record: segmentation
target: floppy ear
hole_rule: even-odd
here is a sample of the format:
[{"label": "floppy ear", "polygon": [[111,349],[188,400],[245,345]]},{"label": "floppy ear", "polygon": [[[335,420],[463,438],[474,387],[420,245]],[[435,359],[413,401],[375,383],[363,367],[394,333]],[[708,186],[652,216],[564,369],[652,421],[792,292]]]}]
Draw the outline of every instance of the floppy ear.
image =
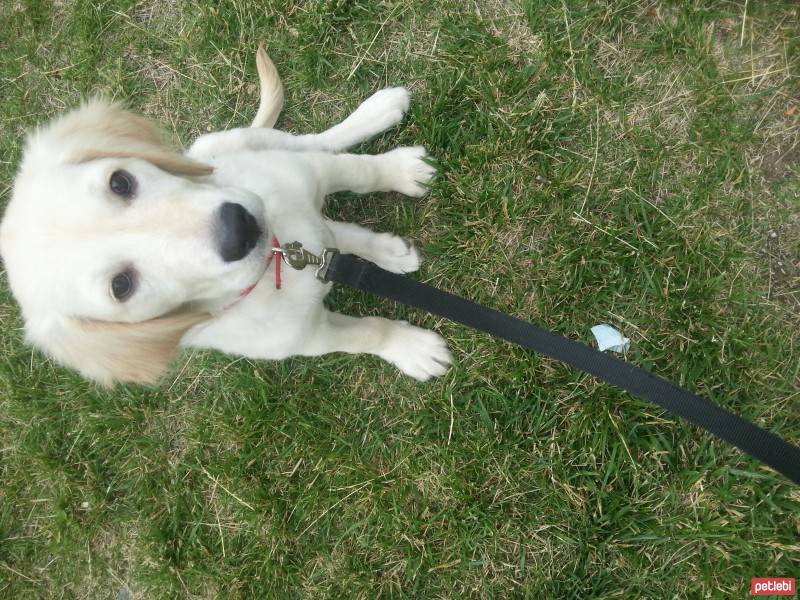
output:
[{"label": "floppy ear", "polygon": [[51,156],[54,148],[58,149],[64,162],[79,163],[102,158],[137,158],[145,160],[170,173],[189,176],[209,175],[214,168],[188,158],[164,143],[161,130],[150,120],[123,110],[119,106],[102,99],[93,99],[29,137],[28,152],[33,159],[39,154],[39,149]]},{"label": "floppy ear", "polygon": [[208,319],[209,314],[194,312],[184,312],[135,323],[84,320],[55,315],[46,318],[32,319],[26,323],[27,340],[61,363],[76,370],[86,377],[106,386],[110,386],[117,382],[154,383],[163,375],[179,349],[180,340],[190,328]]}]

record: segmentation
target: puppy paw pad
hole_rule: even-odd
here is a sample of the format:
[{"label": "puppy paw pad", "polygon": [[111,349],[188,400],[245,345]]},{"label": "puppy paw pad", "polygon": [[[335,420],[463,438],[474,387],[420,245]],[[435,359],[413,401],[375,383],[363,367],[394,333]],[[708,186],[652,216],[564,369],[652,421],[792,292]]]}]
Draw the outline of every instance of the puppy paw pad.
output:
[{"label": "puppy paw pad", "polygon": [[452,356],[443,338],[435,332],[423,329],[398,321],[389,342],[387,350],[382,354],[383,358],[392,363],[405,374],[420,381],[425,381],[433,377],[438,377],[444,375],[452,363]]},{"label": "puppy paw pad", "polygon": [[413,272],[419,269],[422,259],[419,252],[411,243],[396,235],[386,233],[377,235],[373,248],[376,263],[383,268],[392,272],[399,273],[408,273]]},{"label": "puppy paw pad", "polygon": [[390,161],[389,168],[393,178],[393,190],[414,197],[420,197],[426,194],[428,190],[427,185],[432,181],[437,169],[424,161],[428,156],[424,147],[420,146],[398,148],[386,154],[386,158]]}]

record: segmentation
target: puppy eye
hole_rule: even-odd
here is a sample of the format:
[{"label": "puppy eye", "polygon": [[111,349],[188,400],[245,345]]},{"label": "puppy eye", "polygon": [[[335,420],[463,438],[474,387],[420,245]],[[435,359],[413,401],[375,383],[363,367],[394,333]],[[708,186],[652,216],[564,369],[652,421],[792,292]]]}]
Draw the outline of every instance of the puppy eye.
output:
[{"label": "puppy eye", "polygon": [[135,189],[135,179],[130,173],[124,170],[117,170],[112,173],[109,182],[109,187],[113,193],[124,198],[130,198],[134,195]]},{"label": "puppy eye", "polygon": [[129,298],[132,294],[135,288],[135,277],[133,271],[127,270],[117,274],[112,278],[110,291],[113,297],[118,301],[123,301]]}]

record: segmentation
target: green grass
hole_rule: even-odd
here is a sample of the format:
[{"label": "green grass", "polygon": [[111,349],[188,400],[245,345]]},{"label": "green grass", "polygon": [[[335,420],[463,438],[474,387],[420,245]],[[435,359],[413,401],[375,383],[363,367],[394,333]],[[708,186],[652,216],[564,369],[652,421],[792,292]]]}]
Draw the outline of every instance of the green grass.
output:
[{"label": "green grass", "polygon": [[[588,343],[591,325],[609,321],[634,340],[629,360],[699,392],[796,443],[800,438],[800,78],[800,18],[796,2],[661,2],[390,0],[163,2],[25,0],[0,6],[0,174],[3,206],[7,201],[24,131],[99,91],[161,121],[184,144],[204,130],[246,124],[257,108],[254,48],[263,40],[286,82],[287,106],[278,126],[298,133],[319,130],[341,119],[373,90],[406,83],[413,91],[413,108],[404,125],[360,149],[372,152],[410,143],[426,144],[442,171],[428,198],[415,202],[391,195],[333,197],[329,214],[414,237],[428,257],[419,277]],[[787,481],[719,441],[643,402],[560,365],[452,325],[342,289],[330,301],[343,312],[403,317],[436,328],[450,340],[457,364],[443,380],[419,386],[376,359],[345,356],[258,363],[205,352],[183,357],[162,387],[98,389],[21,344],[20,317],[3,277],[0,286],[0,596],[7,598],[474,598],[745,597],[753,576],[799,576],[800,492]]]}]

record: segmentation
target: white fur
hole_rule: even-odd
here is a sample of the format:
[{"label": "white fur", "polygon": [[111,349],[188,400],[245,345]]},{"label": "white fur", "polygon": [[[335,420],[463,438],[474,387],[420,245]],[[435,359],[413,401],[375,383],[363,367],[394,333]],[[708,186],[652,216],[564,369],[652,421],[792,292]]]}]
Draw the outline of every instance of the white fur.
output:
[{"label": "white fur", "polygon": [[[373,95],[342,123],[322,133],[296,136],[269,128],[235,129],[201,136],[182,158],[136,132],[144,123],[101,100],[90,103],[31,136],[0,231],[0,248],[13,291],[22,309],[30,342],[88,377],[107,384],[118,380],[154,381],[171,356],[171,345],[214,349],[255,359],[280,359],[294,355],[319,355],[331,352],[371,353],[388,361],[419,381],[444,374],[452,359],[444,341],[437,334],[400,322],[375,317],[355,318],[328,311],[322,301],[330,287],[316,280],[312,269],[297,272],[284,265],[282,290],[274,287],[274,265],[265,266],[272,235],[284,243],[297,240],[313,253],[331,245],[362,256],[396,273],[417,270],[421,257],[413,247],[392,234],[375,233],[356,225],[330,221],[321,215],[325,195],[346,189],[356,192],[393,191],[421,197],[434,173],[422,147],[399,148],[380,155],[333,154],[367,139],[398,123],[409,106],[409,94],[404,88],[389,88]],[[225,263],[217,256],[212,239],[213,214],[223,202],[239,202],[255,216],[265,233],[257,248],[239,262]],[[141,275],[136,293],[122,303],[108,293],[111,278],[128,264]],[[281,106],[264,106],[271,100],[283,104],[283,91],[264,92],[265,78],[281,83],[273,69],[264,69],[261,56],[262,104],[256,122],[273,123]],[[134,175],[138,183],[136,196],[127,203],[108,191],[109,174],[122,167]],[[251,294],[239,299],[240,291],[258,281]]]}]

